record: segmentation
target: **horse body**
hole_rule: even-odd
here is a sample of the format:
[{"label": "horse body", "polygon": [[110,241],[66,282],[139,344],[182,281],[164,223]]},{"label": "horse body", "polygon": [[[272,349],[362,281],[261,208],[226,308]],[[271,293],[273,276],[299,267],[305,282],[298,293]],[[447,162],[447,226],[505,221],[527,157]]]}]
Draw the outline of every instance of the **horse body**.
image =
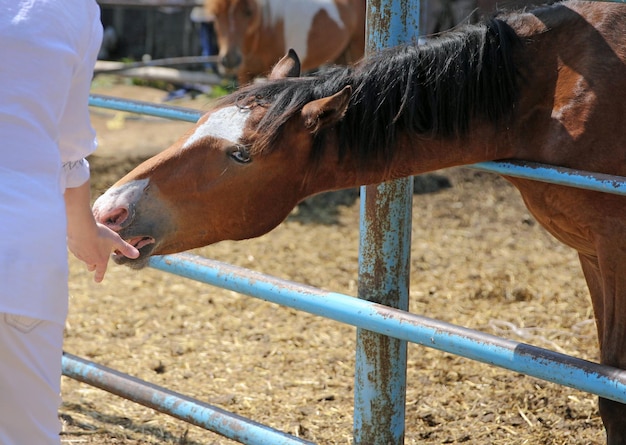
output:
[{"label": "horse body", "polygon": [[303,69],[310,70],[331,62],[346,63],[355,62],[363,56],[365,45],[365,0],[205,0],[205,9],[214,15],[221,60],[220,70],[225,74],[236,74],[240,85],[248,82],[257,76],[267,74],[279,58],[286,53],[287,49],[292,48],[300,55]]},{"label": "horse body", "polygon": [[[418,47],[408,45],[381,51],[353,67],[332,67],[312,77],[299,77],[298,58],[291,52],[276,65],[268,82],[244,88],[226,97],[175,145],[136,168],[97,200],[93,209],[97,219],[142,248],[140,260],[115,259],[141,268],[151,254],[164,254],[206,245],[226,239],[242,239],[262,235],[278,225],[299,201],[318,192],[374,183],[475,162],[512,158],[626,176],[626,129],[623,120],[626,115],[626,8],[618,4],[567,2],[549,7],[508,15],[477,26],[471,26]],[[506,178],[518,188],[530,212],[556,238],[577,250],[592,299],[603,363],[626,369],[626,197],[515,178]],[[610,445],[626,444],[626,405],[600,399],[600,410]]]},{"label": "horse body", "polygon": [[460,24],[470,24],[475,23],[493,16],[495,12],[511,11],[526,8],[538,7],[554,1],[528,0],[440,0],[438,1],[430,1],[420,2],[420,32],[425,35],[434,35],[448,30]]}]

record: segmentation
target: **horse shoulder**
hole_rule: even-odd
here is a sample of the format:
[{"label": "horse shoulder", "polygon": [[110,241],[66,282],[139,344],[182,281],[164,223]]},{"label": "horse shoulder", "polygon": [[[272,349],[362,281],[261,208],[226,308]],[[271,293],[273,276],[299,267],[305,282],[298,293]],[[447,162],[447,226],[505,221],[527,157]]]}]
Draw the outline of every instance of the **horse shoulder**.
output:
[{"label": "horse shoulder", "polygon": [[[520,103],[516,110],[515,123],[518,132],[516,157],[527,159],[541,157],[546,163],[621,175],[626,174],[626,152],[616,164],[615,155],[622,152],[618,145],[625,138],[621,117],[626,115],[626,69],[624,63],[624,42],[617,38],[612,27],[621,32],[626,28],[626,11],[617,13],[616,8],[599,4],[590,7],[576,3],[565,2],[561,5],[516,16],[508,22],[525,39],[520,57],[521,85]],[[598,156],[598,152],[614,154],[610,156]]]}]

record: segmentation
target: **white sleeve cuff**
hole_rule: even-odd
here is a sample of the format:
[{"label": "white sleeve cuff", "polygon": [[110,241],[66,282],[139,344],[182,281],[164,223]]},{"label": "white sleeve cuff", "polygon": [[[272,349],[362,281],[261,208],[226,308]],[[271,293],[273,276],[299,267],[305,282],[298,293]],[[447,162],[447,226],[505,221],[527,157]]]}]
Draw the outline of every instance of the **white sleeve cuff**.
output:
[{"label": "white sleeve cuff", "polygon": [[87,160],[84,158],[77,161],[73,161],[67,162],[63,164],[63,168],[65,179],[65,188],[73,188],[78,187],[85,183],[89,179],[90,175],[89,164]]}]

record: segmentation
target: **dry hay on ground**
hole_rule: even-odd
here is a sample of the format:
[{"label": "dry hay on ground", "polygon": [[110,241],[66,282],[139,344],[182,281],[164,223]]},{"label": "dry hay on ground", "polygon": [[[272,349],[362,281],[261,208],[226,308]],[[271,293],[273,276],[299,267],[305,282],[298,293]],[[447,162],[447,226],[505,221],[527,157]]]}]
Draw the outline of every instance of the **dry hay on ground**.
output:
[{"label": "dry hay on ground", "polygon": [[[105,285],[94,285],[81,266],[73,264],[71,310],[65,350],[323,444],[350,444],[355,329],[331,321],[151,270],[138,271],[112,266]],[[557,244],[533,223],[508,185],[497,177],[466,170],[450,171],[453,188],[415,198],[411,299],[412,312],[595,360],[596,344],[588,297],[573,253]],[[406,443],[520,444],[525,443],[599,443],[602,435],[593,396],[413,345],[409,349]],[[259,239],[198,249],[197,253],[281,277],[352,295],[356,290],[358,238],[358,202],[338,209],[337,224],[308,223],[296,216],[273,232]],[[226,440],[76,382],[64,380],[64,414],[68,424],[68,439],[77,435],[94,443],[182,443],[228,443]]]},{"label": "dry hay on ground", "polygon": [[[325,319],[173,276],[151,269],[136,271],[112,264],[104,284],[95,285],[82,266],[71,259],[71,304],[65,347],[67,351],[324,445],[351,444],[355,329]],[[452,187],[414,197],[410,310],[415,313],[596,361],[598,348],[589,298],[574,252],[555,241],[531,219],[516,191],[503,179],[489,174],[461,168],[439,172],[450,180]],[[405,444],[603,444],[603,433],[594,396],[415,345],[409,345]],[[310,201],[273,232],[258,239],[240,242],[226,242],[194,251],[202,255],[299,282],[350,295],[356,295],[358,244],[358,198],[350,194]],[[232,441],[64,377],[62,416],[64,420],[63,444],[226,444]],[[93,158],[95,190],[102,190],[139,159]],[[124,130],[129,138],[139,138],[128,125]]]}]

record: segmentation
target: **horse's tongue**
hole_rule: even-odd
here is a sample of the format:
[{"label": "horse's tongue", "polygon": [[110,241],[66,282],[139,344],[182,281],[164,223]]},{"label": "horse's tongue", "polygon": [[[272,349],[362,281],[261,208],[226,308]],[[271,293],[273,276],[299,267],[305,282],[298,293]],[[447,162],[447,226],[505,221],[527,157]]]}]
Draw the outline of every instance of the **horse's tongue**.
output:
[{"label": "horse's tongue", "polygon": [[145,246],[151,244],[155,242],[154,238],[150,237],[135,237],[128,240],[126,242],[134,246],[135,248],[140,249]]}]

